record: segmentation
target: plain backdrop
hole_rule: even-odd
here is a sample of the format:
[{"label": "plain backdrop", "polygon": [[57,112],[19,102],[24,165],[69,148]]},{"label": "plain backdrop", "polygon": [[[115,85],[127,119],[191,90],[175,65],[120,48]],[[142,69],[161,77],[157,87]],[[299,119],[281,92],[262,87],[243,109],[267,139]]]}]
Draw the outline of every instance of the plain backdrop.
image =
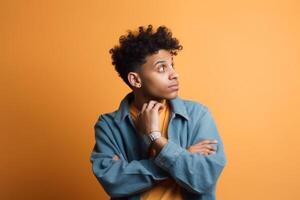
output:
[{"label": "plain backdrop", "polygon": [[0,2],[0,128],[0,200],[42,200],[66,199],[81,200],[85,199],[96,200],[109,198],[92,173],[89,157],[95,141],[93,127],[100,113],[111,112],[117,109],[121,100],[130,90],[117,75],[111,63],[109,49],[118,44],[119,37],[129,30],[136,30],[138,26],[152,24],[155,28],[161,25],[167,26],[179,40],[183,46],[183,50],[175,57],[175,65],[179,74],[180,86],[179,97],[198,101],[208,106],[211,110],[224,143],[228,162],[217,183],[217,200],[265,200],[300,199],[300,158],[299,154],[300,82],[300,2],[295,0],[249,1],[229,0],[225,1],[173,0],[157,1],[129,0],[125,1],[75,0],[53,0],[49,1],[31,0],[12,0]]}]

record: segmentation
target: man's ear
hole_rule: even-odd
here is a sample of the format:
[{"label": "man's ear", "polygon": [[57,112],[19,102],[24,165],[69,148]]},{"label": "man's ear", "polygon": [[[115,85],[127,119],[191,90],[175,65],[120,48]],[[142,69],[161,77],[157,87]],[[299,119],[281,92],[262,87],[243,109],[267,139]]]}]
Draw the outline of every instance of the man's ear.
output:
[{"label": "man's ear", "polygon": [[129,82],[132,87],[136,88],[140,88],[142,84],[141,79],[138,73],[134,72],[129,72],[128,74],[128,78],[127,76]]}]

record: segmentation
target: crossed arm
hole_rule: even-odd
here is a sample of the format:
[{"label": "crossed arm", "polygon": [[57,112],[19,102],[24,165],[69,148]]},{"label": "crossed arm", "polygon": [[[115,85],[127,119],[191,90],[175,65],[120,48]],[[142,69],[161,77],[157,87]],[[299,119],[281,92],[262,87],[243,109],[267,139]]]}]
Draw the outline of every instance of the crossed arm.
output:
[{"label": "crossed arm", "polygon": [[[207,139],[205,140],[203,140],[187,148],[187,150],[191,153],[199,153],[206,156],[212,154],[216,153],[217,148],[210,144],[215,144],[219,142],[217,140],[213,140]],[[153,143],[149,148],[149,157],[153,157],[152,158],[156,156],[168,141],[166,138],[162,137],[153,142]],[[116,155],[111,159],[116,160],[120,160],[119,156],[117,155]]]},{"label": "crossed arm", "polygon": [[124,197],[139,193],[151,188],[157,182],[171,177],[179,184],[190,192],[200,194],[206,193],[214,186],[226,163],[223,144],[213,120],[210,112],[208,110],[201,119],[201,125],[197,131],[203,138],[207,136],[218,141],[218,147],[215,152],[210,154],[207,152],[202,154],[196,152],[200,152],[201,146],[199,141],[195,144],[186,149],[171,141],[166,140],[155,156],[148,159],[140,160],[134,160],[128,163],[125,159],[116,157],[116,153],[119,153],[117,148],[113,141],[109,136],[111,131],[108,127],[105,121],[100,121],[95,125],[96,137],[96,143],[90,159],[91,159],[94,174],[105,190],[111,197]]}]

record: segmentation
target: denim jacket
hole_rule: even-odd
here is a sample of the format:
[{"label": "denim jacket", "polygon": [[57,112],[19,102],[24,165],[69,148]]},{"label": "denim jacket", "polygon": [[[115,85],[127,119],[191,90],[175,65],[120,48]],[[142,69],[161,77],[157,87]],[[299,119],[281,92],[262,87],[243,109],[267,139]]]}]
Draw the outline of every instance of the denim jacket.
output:
[{"label": "denim jacket", "polygon": [[[170,121],[168,127],[168,142],[156,156],[152,158],[148,158],[146,153],[147,145],[141,136],[137,133],[129,111],[129,99],[133,98],[133,92],[130,92],[124,97],[116,111],[108,113],[100,114],[98,119],[94,126],[95,134],[95,144],[90,156],[90,161],[92,164],[92,170],[94,175],[112,200],[139,200],[142,192],[148,190],[160,181],[169,178],[174,179],[180,186],[183,198],[187,200],[215,200],[216,183],[227,161],[224,150],[224,146],[211,113],[207,106],[195,101],[182,99],[178,96],[170,100],[171,110]],[[203,155],[199,153],[191,153],[186,149],[190,146],[204,139],[216,139],[218,143],[212,145],[217,148],[216,154]],[[119,160],[112,159],[115,155],[119,156]]]}]

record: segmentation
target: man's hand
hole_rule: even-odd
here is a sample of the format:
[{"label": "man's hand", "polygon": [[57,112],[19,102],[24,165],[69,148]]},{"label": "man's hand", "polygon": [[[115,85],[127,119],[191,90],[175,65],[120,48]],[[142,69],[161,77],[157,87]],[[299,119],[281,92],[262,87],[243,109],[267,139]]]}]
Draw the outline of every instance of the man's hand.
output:
[{"label": "man's hand", "polygon": [[[211,145],[209,144],[214,144],[218,143],[217,140],[203,140],[191,146],[187,149],[190,153],[199,153],[208,156],[209,154],[213,154],[217,152],[216,151],[217,149]],[[149,157],[155,157],[157,153],[156,148],[155,150],[154,145],[152,145],[149,150]],[[113,158],[113,160],[118,160],[120,159],[116,154]],[[167,141],[165,138],[165,142]],[[161,146],[163,146],[162,144]]]},{"label": "man's hand", "polygon": [[216,144],[217,142],[217,140],[204,140],[191,146],[187,149],[190,153],[199,153],[205,155],[213,154],[217,152],[216,151],[217,149],[210,144]]},{"label": "man's hand", "polygon": [[118,155],[115,155],[113,158],[113,160],[120,160],[120,159]]},{"label": "man's hand", "polygon": [[144,103],[142,109],[137,118],[136,124],[138,133],[143,134],[148,134],[152,131],[160,131],[159,116],[159,111],[161,108],[162,110],[164,106],[162,103],[152,100],[151,99],[148,103]]}]

